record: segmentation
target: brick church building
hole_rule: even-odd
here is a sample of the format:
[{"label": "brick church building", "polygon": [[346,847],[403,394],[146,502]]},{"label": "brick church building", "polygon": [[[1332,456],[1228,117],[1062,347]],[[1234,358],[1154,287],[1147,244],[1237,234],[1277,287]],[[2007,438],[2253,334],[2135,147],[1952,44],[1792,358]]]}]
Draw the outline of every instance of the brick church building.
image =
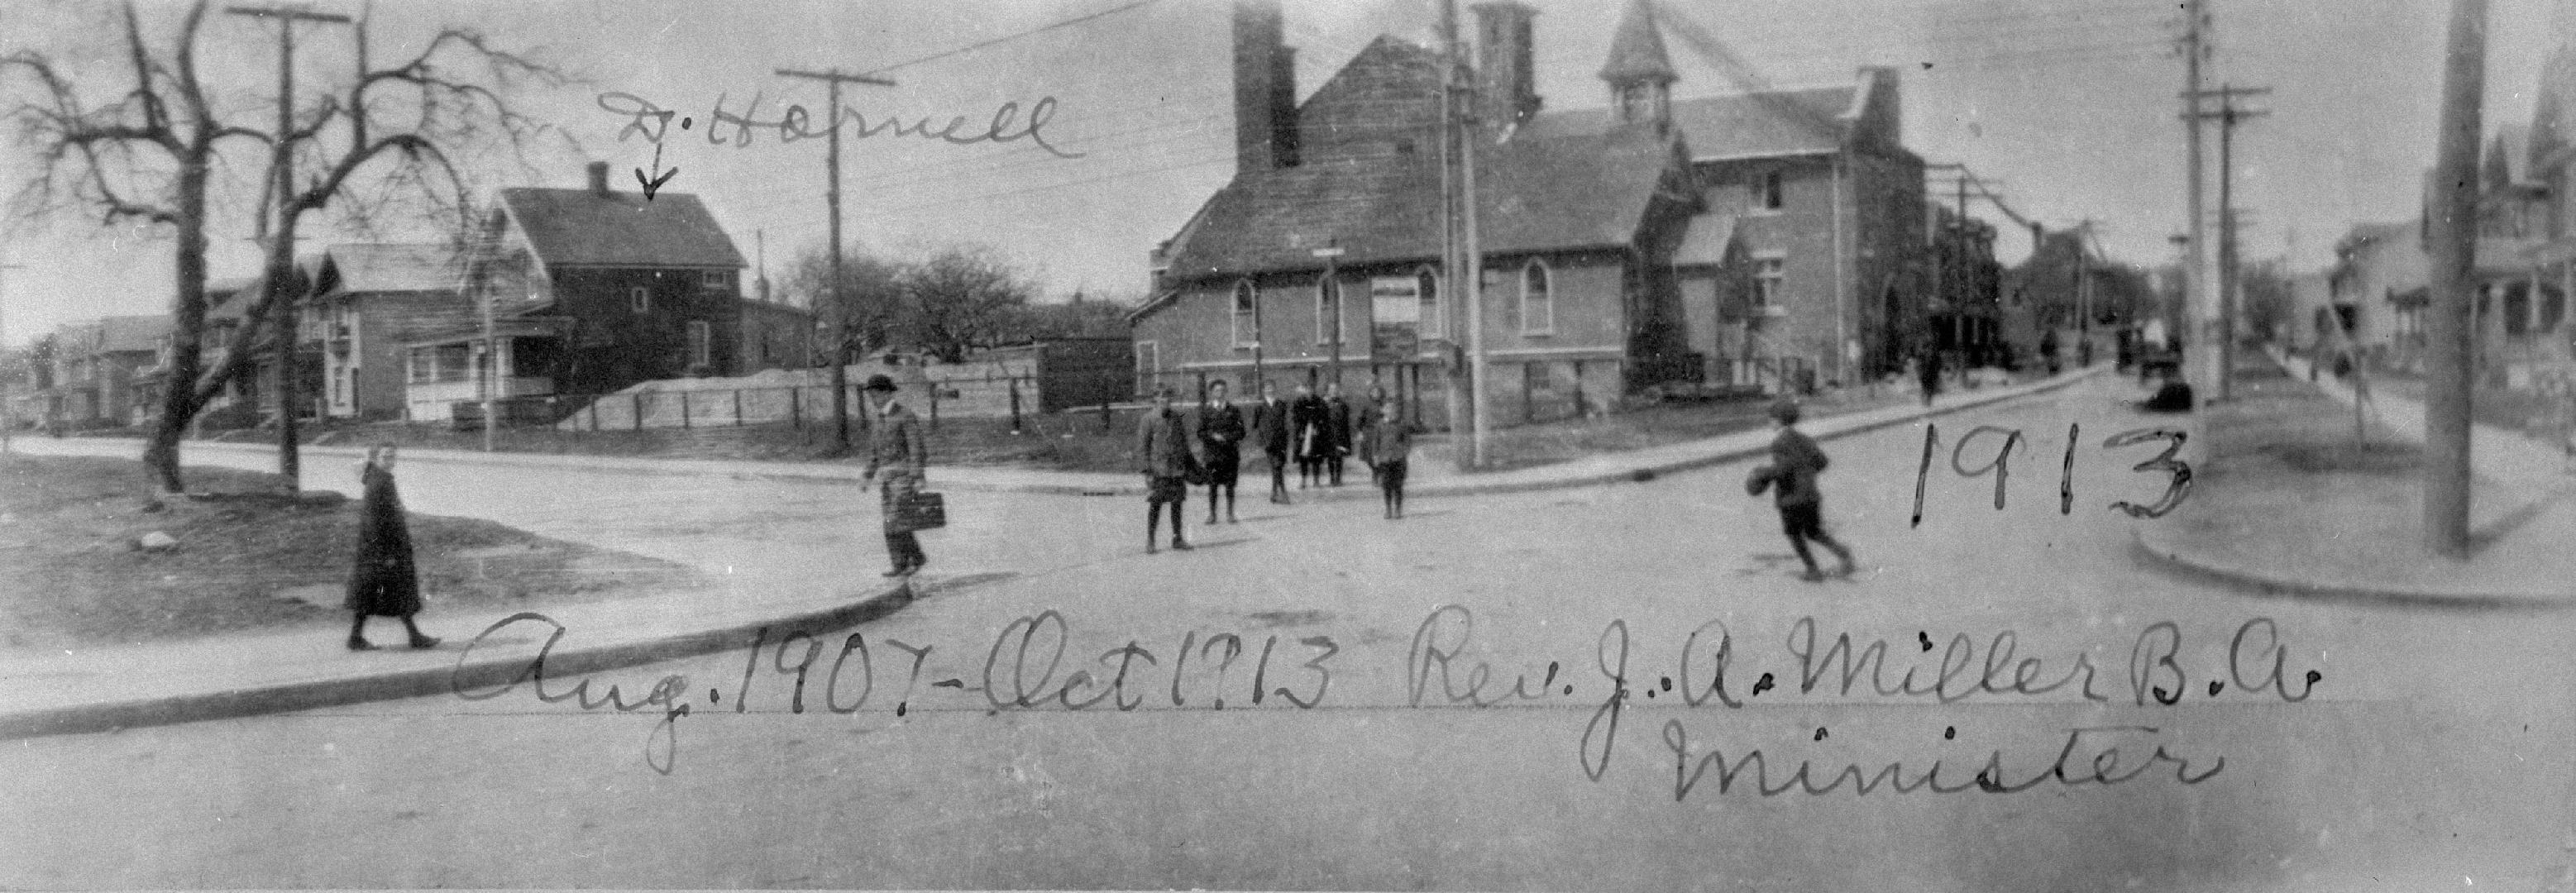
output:
[{"label": "brick church building", "polygon": [[[1915,304],[1924,226],[1920,160],[1900,146],[1894,72],[1866,69],[1855,86],[1672,100],[1675,73],[1649,6],[1638,1],[1623,14],[1602,70],[1610,106],[1547,112],[1533,86],[1534,9],[1508,0],[1475,5],[1476,63],[1460,80],[1474,86],[1477,215],[1482,263],[1486,399],[1496,425],[1600,411],[1620,396],[1660,382],[1828,381],[1891,368]],[[1441,371],[1466,339],[1443,256],[1440,56],[1436,50],[1382,35],[1300,104],[1277,0],[1237,3],[1233,30],[1238,173],[1155,252],[1154,295],[1134,316],[1140,385],[1175,384],[1186,397],[1207,380],[1225,378],[1247,397],[1255,377],[1283,385],[1339,379],[1356,396],[1383,386],[1434,428],[1446,419]]]}]

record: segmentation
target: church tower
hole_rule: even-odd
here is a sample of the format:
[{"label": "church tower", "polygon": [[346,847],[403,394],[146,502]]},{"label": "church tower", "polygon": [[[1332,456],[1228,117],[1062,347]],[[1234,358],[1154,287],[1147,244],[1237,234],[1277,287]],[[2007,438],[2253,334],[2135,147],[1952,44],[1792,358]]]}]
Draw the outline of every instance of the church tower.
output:
[{"label": "church tower", "polygon": [[1649,0],[1631,0],[1617,27],[1606,64],[1600,75],[1609,85],[1618,120],[1625,124],[1649,124],[1659,129],[1670,126],[1670,85],[1678,79],[1669,61]]}]

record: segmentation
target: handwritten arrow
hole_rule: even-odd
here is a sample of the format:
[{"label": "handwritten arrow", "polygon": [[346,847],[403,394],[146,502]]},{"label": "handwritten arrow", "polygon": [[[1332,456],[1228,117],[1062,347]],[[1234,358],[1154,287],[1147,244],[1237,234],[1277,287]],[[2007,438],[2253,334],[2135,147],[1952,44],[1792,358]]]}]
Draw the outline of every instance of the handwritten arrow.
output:
[{"label": "handwritten arrow", "polygon": [[644,169],[634,169],[634,174],[642,188],[648,201],[653,200],[659,188],[680,172],[676,166],[668,171],[663,171],[658,167],[662,148],[658,143],[655,148],[653,167],[658,174],[648,179]]}]

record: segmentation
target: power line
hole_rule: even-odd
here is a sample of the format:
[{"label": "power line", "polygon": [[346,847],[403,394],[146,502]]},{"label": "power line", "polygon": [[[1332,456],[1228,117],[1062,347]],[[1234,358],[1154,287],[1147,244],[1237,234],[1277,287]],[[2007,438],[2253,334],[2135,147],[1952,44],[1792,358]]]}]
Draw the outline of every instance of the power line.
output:
[{"label": "power line", "polygon": [[877,68],[862,74],[878,75],[898,69],[958,55],[1046,32],[1072,26],[1156,3],[1161,0],[1135,0],[1120,6],[1038,27],[1030,30],[1002,36],[961,47]]}]

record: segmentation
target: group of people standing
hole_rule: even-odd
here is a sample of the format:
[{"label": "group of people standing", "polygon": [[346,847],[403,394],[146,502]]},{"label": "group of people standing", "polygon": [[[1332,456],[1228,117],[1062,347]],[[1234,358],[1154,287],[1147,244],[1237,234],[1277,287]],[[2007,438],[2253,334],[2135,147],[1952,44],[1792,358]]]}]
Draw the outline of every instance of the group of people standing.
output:
[{"label": "group of people standing", "polygon": [[1139,422],[1137,455],[1148,484],[1148,553],[1160,548],[1160,520],[1169,505],[1174,550],[1190,549],[1183,531],[1182,513],[1189,485],[1207,487],[1207,524],[1226,523],[1236,523],[1236,496],[1247,439],[1264,454],[1270,477],[1269,502],[1290,504],[1286,473],[1292,462],[1299,472],[1299,489],[1343,485],[1347,460],[1354,456],[1369,469],[1383,496],[1386,518],[1400,518],[1412,437],[1397,403],[1375,387],[1365,408],[1352,406],[1342,395],[1339,383],[1328,383],[1321,395],[1301,382],[1295,400],[1281,400],[1275,383],[1263,381],[1261,399],[1247,409],[1232,402],[1226,381],[1210,381],[1205,402],[1189,413],[1173,408],[1174,392],[1167,386],[1156,390],[1152,407]]}]

